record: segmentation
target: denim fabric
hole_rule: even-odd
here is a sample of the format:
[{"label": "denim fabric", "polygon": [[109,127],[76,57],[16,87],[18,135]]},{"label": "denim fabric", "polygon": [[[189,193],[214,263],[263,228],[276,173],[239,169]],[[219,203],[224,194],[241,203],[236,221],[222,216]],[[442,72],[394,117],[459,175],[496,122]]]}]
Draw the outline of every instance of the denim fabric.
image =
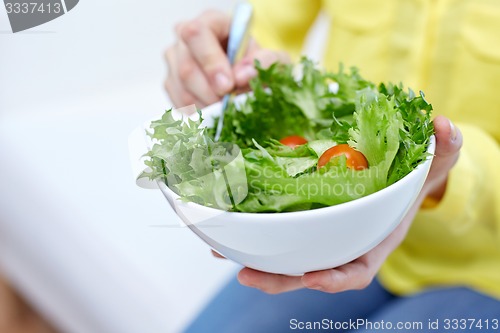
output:
[{"label": "denim fabric", "polygon": [[[500,302],[465,287],[454,287],[430,289],[424,292],[410,296],[398,297],[389,293],[375,279],[365,290],[351,291],[334,294],[330,294],[312,290],[301,290],[275,295],[269,295],[255,289],[242,286],[234,278],[208,305],[187,329],[185,333],[267,333],[296,332],[335,332],[348,331],[371,332],[401,332],[405,331],[418,332],[456,332],[500,332],[500,327],[494,329],[494,320],[500,320]],[[476,325],[481,318],[482,328],[469,326],[473,322],[469,319],[474,319]],[[308,324],[317,323],[316,329],[306,329]],[[398,325],[414,325],[410,328],[396,329]],[[353,321],[362,325],[353,326]],[[486,329],[486,318],[490,327]],[[465,318],[467,327],[463,329]],[[438,330],[433,329],[437,322]]]}]

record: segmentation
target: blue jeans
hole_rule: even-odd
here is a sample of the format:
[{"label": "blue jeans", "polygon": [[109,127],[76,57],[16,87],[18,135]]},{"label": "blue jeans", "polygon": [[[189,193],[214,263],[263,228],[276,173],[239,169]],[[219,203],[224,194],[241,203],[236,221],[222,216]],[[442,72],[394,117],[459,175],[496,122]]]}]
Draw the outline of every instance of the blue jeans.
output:
[{"label": "blue jeans", "polygon": [[371,332],[500,332],[500,301],[487,296],[465,287],[447,287],[431,289],[411,296],[399,297],[387,292],[375,279],[365,290],[351,291],[334,294],[330,294],[312,290],[301,290],[275,295],[269,295],[255,289],[242,286],[234,278],[208,305],[194,322],[187,328],[186,333],[268,333],[295,332],[342,332],[346,331]]}]

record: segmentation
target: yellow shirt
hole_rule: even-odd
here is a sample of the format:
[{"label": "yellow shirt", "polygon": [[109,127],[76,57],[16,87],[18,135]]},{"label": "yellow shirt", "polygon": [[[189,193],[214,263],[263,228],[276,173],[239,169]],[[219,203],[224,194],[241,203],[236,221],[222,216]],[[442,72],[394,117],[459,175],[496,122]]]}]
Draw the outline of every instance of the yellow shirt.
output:
[{"label": "yellow shirt", "polygon": [[385,81],[401,82],[417,91],[422,89],[434,107],[434,115],[443,114],[456,122],[464,137],[464,144],[459,161],[450,174],[445,196],[436,208],[420,210],[403,244],[391,254],[379,273],[379,279],[391,291],[397,294],[409,294],[427,287],[452,284],[465,285],[500,298],[500,151],[498,143],[500,139],[500,2],[494,0],[271,0],[254,0],[255,9],[254,36],[262,47],[287,50],[296,58],[300,54],[306,33],[321,9],[332,18],[323,64],[327,69],[336,70],[340,61],[347,66],[358,66],[364,77],[376,82]]}]

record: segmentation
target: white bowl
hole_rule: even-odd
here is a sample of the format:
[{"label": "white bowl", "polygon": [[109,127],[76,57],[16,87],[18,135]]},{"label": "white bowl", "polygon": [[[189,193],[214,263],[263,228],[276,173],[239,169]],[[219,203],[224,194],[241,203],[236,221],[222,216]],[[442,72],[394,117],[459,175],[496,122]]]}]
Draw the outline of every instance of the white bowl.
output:
[{"label": "white bowl", "polygon": [[[384,189],[359,199],[334,206],[305,211],[278,213],[250,213],[228,212],[189,202],[184,202],[162,182],[157,183],[172,207],[187,226],[213,249],[227,258],[248,267],[265,272],[293,275],[300,275],[306,272],[331,268],[347,263],[371,250],[392,232],[398,225],[419,194],[430,168],[435,147],[435,140],[432,136],[428,151],[432,155],[403,179]],[[220,102],[206,108],[202,112],[208,126],[214,124],[211,118],[220,112]]]}]

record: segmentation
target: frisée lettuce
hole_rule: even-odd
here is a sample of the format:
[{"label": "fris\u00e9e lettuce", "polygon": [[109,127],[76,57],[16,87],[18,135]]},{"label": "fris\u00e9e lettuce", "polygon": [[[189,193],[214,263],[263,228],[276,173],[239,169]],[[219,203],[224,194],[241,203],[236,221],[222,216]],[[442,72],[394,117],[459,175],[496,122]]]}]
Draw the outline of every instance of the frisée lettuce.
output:
[{"label": "fris\u00e9e lettuce", "polygon": [[[231,103],[226,111],[220,143],[213,142],[214,129],[202,126],[202,114],[198,120],[175,120],[170,109],[162,118],[152,123],[148,134],[154,144],[147,154],[146,164],[149,168],[142,176],[161,180],[183,199],[219,209],[243,212],[280,212],[312,209],[344,203],[373,193],[396,182],[408,174],[428,156],[426,152],[433,129],[431,118],[432,106],[426,101],[422,92],[418,96],[411,90],[390,83],[377,85],[362,78],[355,67],[346,72],[342,66],[334,73],[319,70],[312,61],[303,58],[300,63],[302,74],[300,78],[294,77],[292,65],[276,63],[265,69],[256,61],[257,76],[249,82],[252,92],[243,103]],[[369,166],[361,171],[348,168],[345,155],[332,158],[325,167],[318,168],[318,158],[335,144],[346,144],[365,155]],[[278,140],[291,135],[299,135],[307,139],[308,143],[292,148],[282,144]]]}]

